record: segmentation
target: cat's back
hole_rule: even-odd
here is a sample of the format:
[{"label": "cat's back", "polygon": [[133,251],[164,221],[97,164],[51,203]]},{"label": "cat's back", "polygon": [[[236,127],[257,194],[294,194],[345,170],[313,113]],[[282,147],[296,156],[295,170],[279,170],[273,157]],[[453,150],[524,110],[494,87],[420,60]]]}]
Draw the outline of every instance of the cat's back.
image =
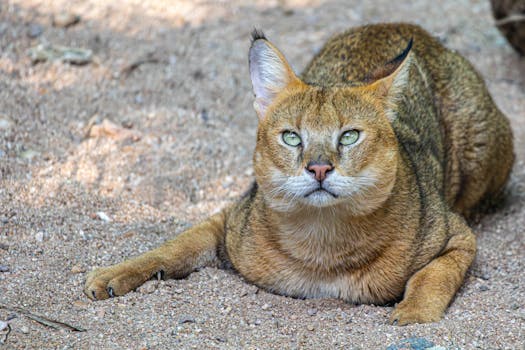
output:
[{"label": "cat's back", "polygon": [[304,71],[302,77],[306,82],[317,85],[330,86],[345,83],[358,83],[364,81],[373,70],[381,67],[401,53],[411,38],[414,43],[412,50],[420,60],[431,63],[434,67],[428,67],[432,69],[440,68],[437,61],[432,64],[431,60],[440,61],[445,59],[448,52],[438,41],[419,26],[405,23],[387,23],[362,26],[350,29],[329,39],[322,49],[313,59]]}]

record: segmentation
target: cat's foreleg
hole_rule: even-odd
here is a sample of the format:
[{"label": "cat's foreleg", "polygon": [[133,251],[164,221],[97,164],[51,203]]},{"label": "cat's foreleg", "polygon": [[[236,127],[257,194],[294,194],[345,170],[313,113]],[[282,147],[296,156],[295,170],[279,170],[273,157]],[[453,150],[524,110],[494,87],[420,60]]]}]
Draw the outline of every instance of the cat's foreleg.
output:
[{"label": "cat's foreleg", "polygon": [[463,219],[456,214],[451,213],[449,219],[449,228],[452,235],[441,254],[412,276],[407,283],[403,300],[397,305],[390,318],[391,324],[404,325],[414,323],[438,322],[464,280],[465,273],[474,259],[476,251],[476,240],[474,235]]},{"label": "cat's foreleg", "polygon": [[163,275],[168,278],[182,278],[199,268],[216,264],[220,261],[217,253],[224,240],[226,215],[224,211],[209,218],[203,222],[178,235],[175,239],[168,241],[158,248],[113,266],[96,269],[88,274],[84,291],[87,296],[94,300],[106,299],[110,297],[123,295],[136,288],[156,275]]}]

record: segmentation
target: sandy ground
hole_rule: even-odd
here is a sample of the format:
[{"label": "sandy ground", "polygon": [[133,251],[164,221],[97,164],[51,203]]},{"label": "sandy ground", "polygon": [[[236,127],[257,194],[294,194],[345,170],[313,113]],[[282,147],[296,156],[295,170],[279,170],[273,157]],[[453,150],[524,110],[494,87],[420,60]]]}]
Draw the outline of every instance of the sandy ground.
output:
[{"label": "sandy ground", "polygon": [[[13,349],[293,349],[399,349],[404,339],[435,345],[440,349],[523,349],[525,340],[525,163],[525,61],[516,55],[493,25],[488,1],[308,1],[123,1],[5,0],[0,5],[0,272],[0,299],[0,321],[17,314],[10,322],[12,330],[2,348]],[[392,307],[350,305],[338,300],[297,300],[262,292],[232,272],[206,268],[183,280],[153,281],[126,296],[101,302],[90,302],[82,293],[86,270],[119,262],[156,246],[234,200],[247,188],[252,178],[251,161],[256,124],[247,64],[250,31],[256,26],[265,30],[268,37],[283,50],[298,72],[329,36],[352,26],[379,21],[411,21],[422,25],[472,61],[484,76],[497,104],[512,120],[517,158],[505,206],[474,226],[480,240],[477,259],[456,299],[440,323],[402,327],[386,325]],[[43,43],[93,49],[93,62],[82,67],[60,62],[31,63],[26,50]],[[17,308],[86,329],[82,332],[51,328],[31,319]],[[81,15],[81,22],[67,28],[54,27],[51,18],[64,10]],[[113,134],[103,127],[105,119],[115,124]],[[132,70],[128,67],[139,60],[149,61]]]}]

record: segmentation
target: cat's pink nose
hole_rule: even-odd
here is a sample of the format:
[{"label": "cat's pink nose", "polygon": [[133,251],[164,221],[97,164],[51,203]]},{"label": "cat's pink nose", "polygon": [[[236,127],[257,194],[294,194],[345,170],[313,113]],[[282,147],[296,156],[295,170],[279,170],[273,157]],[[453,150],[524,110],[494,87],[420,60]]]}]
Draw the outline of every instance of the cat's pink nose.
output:
[{"label": "cat's pink nose", "polygon": [[315,174],[315,178],[319,181],[323,181],[326,177],[326,174],[332,170],[333,170],[333,166],[331,164],[327,163],[322,163],[310,162],[307,166],[307,170],[313,174]]}]

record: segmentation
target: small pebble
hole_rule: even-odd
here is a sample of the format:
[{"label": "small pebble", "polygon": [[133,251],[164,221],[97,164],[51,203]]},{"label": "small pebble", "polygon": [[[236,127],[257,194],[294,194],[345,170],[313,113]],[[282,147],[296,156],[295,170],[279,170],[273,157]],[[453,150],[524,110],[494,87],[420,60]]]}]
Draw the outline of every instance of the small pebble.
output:
[{"label": "small pebble", "polygon": [[72,302],[73,306],[81,309],[86,309],[88,307],[88,303],[78,300]]},{"label": "small pebble", "polygon": [[6,329],[7,327],[8,329],[8,322],[4,321],[0,321],[0,331],[2,331]]},{"label": "small pebble", "polygon": [[316,328],[312,325],[310,324],[306,326],[307,330],[312,331],[316,330],[314,329]]},{"label": "small pebble", "polygon": [[194,317],[190,315],[183,315],[179,320],[179,324],[191,323],[195,323],[196,322]]},{"label": "small pebble", "polygon": [[222,342],[223,343],[227,342],[227,339],[225,337],[221,336],[216,336],[215,338],[218,342]]},{"label": "small pebble", "polygon": [[310,316],[313,316],[317,314],[317,309],[313,308],[311,308],[307,310],[307,314]]},{"label": "small pebble", "polygon": [[0,272],[9,272],[10,270],[10,268],[8,266],[4,265],[0,265]]},{"label": "small pebble", "polygon": [[56,27],[66,28],[73,25],[78,23],[80,20],[80,16],[77,15],[73,13],[67,12],[62,12],[53,16],[53,25]]},{"label": "small pebble", "polygon": [[269,310],[272,306],[271,304],[265,303],[266,304],[262,305],[261,309],[267,311],[265,310]]},{"label": "small pebble", "polygon": [[19,156],[20,158],[28,160],[31,160],[39,155],[39,152],[29,149],[20,153]]},{"label": "small pebble", "polygon": [[105,316],[105,312],[106,312],[104,308],[102,308],[98,310],[97,313],[97,317],[102,318],[106,317]]},{"label": "small pebble", "polygon": [[155,281],[148,281],[138,288],[137,291],[142,294],[150,294],[154,292],[157,288],[157,282]]},{"label": "small pebble", "polygon": [[34,38],[38,37],[42,34],[44,29],[43,28],[41,25],[34,23],[30,23],[28,29],[27,34],[29,38]]},{"label": "small pebble", "polygon": [[481,285],[479,288],[480,291],[488,291],[489,289],[490,288],[486,285]]},{"label": "small pebble", "polygon": [[43,231],[39,231],[35,234],[35,238],[38,242],[42,242],[44,241],[44,237],[45,235]]},{"label": "small pebble", "polygon": [[71,273],[75,274],[82,273],[86,272],[86,269],[80,265],[74,265],[71,269]]},{"label": "small pebble", "polygon": [[101,220],[105,222],[111,222],[111,218],[105,213],[101,211],[96,213],[96,217]]},{"label": "small pebble", "polygon": [[250,294],[257,294],[258,292],[258,287],[251,285],[250,286],[244,287],[241,291],[240,296],[242,297],[246,296]]},{"label": "small pebble", "polygon": [[435,344],[425,338],[415,337],[410,337],[412,338],[407,338],[400,341],[394,344],[389,345],[385,350],[402,350],[406,349],[417,350],[429,349],[435,347]]},{"label": "small pebble", "polygon": [[13,125],[14,124],[12,120],[6,116],[2,115],[0,115],[0,130],[6,130],[10,129]]},{"label": "small pebble", "polygon": [[56,60],[77,65],[83,65],[92,62],[93,58],[93,54],[92,50],[80,48],[59,46],[53,46],[49,44],[38,44],[27,51],[28,54],[33,64],[48,61],[54,61]]},{"label": "small pebble", "polygon": [[29,328],[25,326],[21,326],[23,327],[20,327],[20,332],[24,334],[28,334],[29,332]]}]

